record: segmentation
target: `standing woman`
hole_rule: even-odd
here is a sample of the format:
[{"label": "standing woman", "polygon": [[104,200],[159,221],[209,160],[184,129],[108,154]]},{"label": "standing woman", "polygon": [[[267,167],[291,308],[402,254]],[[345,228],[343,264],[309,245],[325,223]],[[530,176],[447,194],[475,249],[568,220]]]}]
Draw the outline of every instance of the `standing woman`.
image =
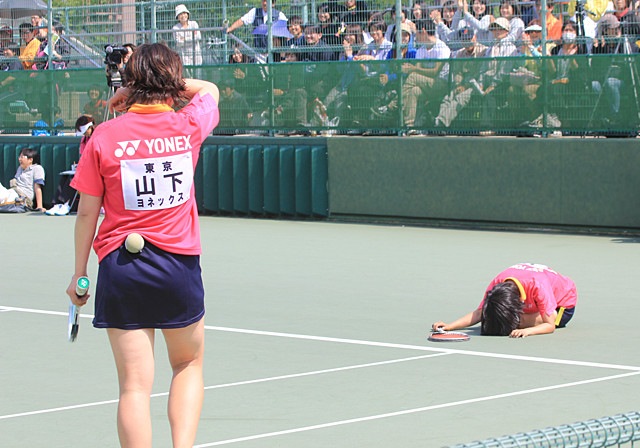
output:
[{"label": "standing woman", "polygon": [[[75,294],[76,279],[87,274],[87,264],[92,243],[99,260],[99,269],[96,290],[94,328],[106,328],[117,368],[120,391],[117,422],[120,444],[124,447],[151,447],[150,397],[154,375],[154,341],[156,328],[162,329],[173,373],[168,404],[168,413],[174,447],[191,447],[195,439],[204,393],[202,371],[204,347],[204,295],[199,259],[201,248],[193,176],[201,144],[219,122],[218,88],[210,82],[182,78],[182,64],[178,54],[163,44],[144,44],[133,53],[126,67],[126,84],[116,92],[109,105],[112,110],[128,112],[97,127],[83,152],[72,185],[81,195],[75,228],[75,270],[67,292],[75,306],[84,306],[89,296],[79,297]],[[144,246],[139,253],[131,253],[125,247],[125,240],[132,232],[144,237]],[[94,241],[101,206],[106,213]],[[172,105],[189,99],[188,104],[176,113]]]},{"label": "standing woman", "polygon": [[202,65],[202,55],[200,47],[201,34],[199,30],[198,22],[189,20],[191,14],[184,4],[179,4],[175,9],[176,19],[180,22],[173,26],[177,50],[181,56],[183,65]]}]

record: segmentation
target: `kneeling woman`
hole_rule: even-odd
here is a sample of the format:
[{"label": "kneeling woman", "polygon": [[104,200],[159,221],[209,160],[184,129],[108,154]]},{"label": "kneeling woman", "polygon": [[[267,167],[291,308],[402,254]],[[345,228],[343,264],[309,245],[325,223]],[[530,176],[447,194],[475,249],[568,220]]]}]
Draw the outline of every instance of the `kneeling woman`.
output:
[{"label": "kneeling woman", "polygon": [[[178,54],[162,44],[144,44],[134,52],[126,67],[126,86],[117,90],[109,105],[110,109],[128,112],[97,127],[83,152],[72,184],[81,194],[75,229],[75,271],[67,292],[75,306],[83,306],[89,297],[76,297],[75,286],[78,277],[87,275],[87,264],[92,243],[100,262],[96,290],[94,327],[107,329],[118,373],[120,396],[118,411],[118,434],[122,446],[151,447],[150,397],[154,375],[154,337],[156,327],[163,332],[173,373],[168,409],[174,447],[191,447],[195,439],[204,393],[202,371],[204,347],[204,295],[199,259],[201,248],[193,176],[201,144],[219,122],[218,88],[210,82],[183,78],[182,65]],[[144,237],[144,246],[140,252],[130,253],[123,242],[131,232]],[[94,238],[101,207],[104,207],[105,216]],[[186,105],[176,113],[172,106],[187,101]]]}]

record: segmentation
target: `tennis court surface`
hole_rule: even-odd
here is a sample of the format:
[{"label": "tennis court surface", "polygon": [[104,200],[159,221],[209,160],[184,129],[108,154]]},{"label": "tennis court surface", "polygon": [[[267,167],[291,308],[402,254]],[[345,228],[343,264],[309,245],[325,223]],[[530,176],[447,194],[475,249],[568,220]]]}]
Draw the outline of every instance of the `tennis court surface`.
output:
[{"label": "tennis court surface", "polygon": [[[203,247],[202,265],[207,296],[205,380],[206,392],[196,447],[440,447],[639,410],[640,356],[635,335],[640,307],[637,282],[640,265],[640,238],[506,232],[200,217]],[[0,448],[118,447],[115,422],[118,393],[116,374],[105,331],[91,328],[92,303],[84,309],[77,342],[66,341],[68,301],[64,293],[73,269],[73,216],[57,217],[31,214],[0,216]],[[501,270],[520,261],[545,264],[576,281],[579,297],[575,315],[567,328],[550,335],[517,339],[479,336],[479,330],[471,330],[469,342],[437,343],[426,341],[430,325],[437,320],[452,320],[477,306],[489,281]],[[152,414],[155,447],[170,447],[169,428],[165,413],[170,374],[162,337],[158,337]],[[98,259],[91,255],[89,276],[94,283]]]}]

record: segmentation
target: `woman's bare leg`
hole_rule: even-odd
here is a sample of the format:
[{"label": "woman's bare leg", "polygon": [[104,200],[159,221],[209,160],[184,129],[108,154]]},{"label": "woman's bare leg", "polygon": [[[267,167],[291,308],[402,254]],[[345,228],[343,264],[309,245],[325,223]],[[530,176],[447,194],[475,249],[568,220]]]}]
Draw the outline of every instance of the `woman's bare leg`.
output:
[{"label": "woman's bare leg", "polygon": [[154,329],[126,330],[109,328],[107,331],[113,352],[118,373],[120,392],[117,421],[120,443],[123,448],[150,448],[152,437],[150,410],[150,398],[154,377]]},{"label": "woman's bare leg", "polygon": [[203,372],[204,337],[204,320],[200,321],[184,328],[163,330],[169,356],[169,360],[173,370],[173,377],[169,396],[168,409],[169,420],[172,430],[173,448],[191,448],[194,444],[201,411],[204,393]]}]

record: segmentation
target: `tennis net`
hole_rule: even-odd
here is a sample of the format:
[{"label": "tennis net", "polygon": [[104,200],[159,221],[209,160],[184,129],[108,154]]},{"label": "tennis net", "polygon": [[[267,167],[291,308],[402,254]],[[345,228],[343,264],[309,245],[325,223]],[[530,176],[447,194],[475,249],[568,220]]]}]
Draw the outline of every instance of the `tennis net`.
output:
[{"label": "tennis net", "polygon": [[542,447],[585,448],[618,447],[633,447],[635,442],[640,440],[640,412],[631,412],[623,414],[580,422],[523,433],[464,444],[457,445],[448,448],[536,448]]}]

